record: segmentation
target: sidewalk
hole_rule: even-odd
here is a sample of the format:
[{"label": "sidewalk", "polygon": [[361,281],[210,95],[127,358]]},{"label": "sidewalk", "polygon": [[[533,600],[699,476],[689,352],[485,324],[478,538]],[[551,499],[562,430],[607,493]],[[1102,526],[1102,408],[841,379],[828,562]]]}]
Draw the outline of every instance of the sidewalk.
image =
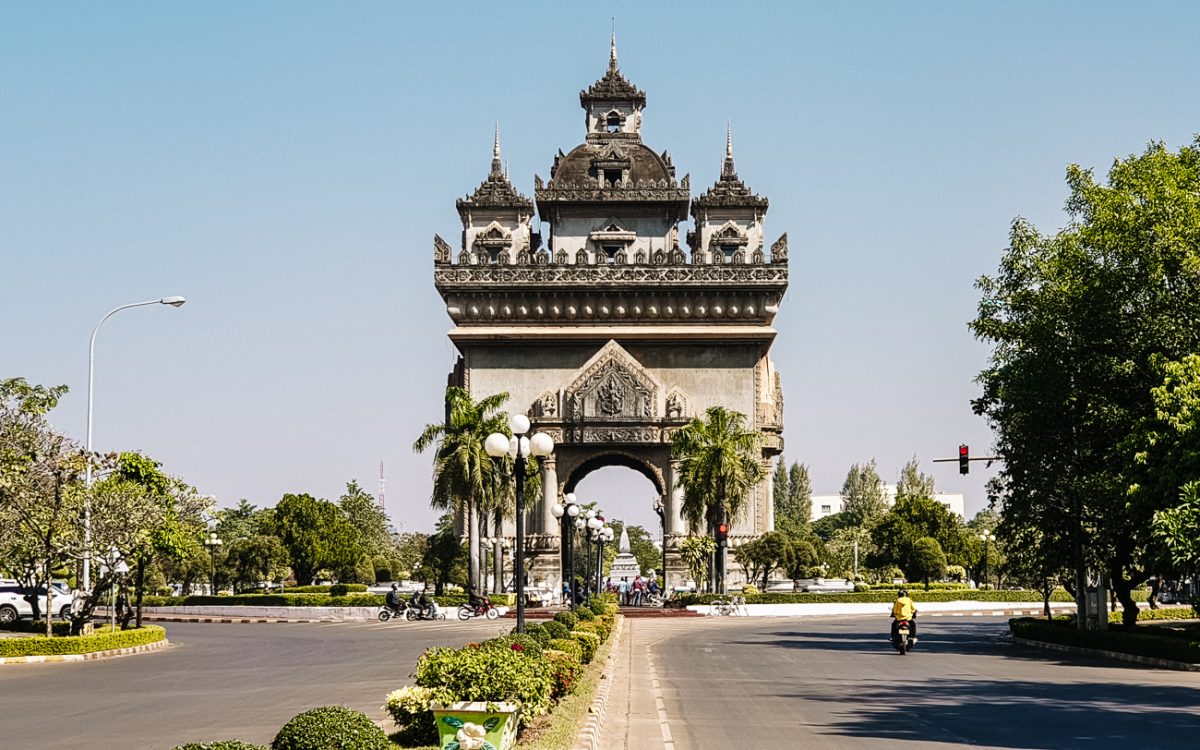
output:
[{"label": "sidewalk", "polygon": [[627,618],[625,622],[625,633],[617,651],[612,678],[611,696],[600,744],[601,750],[676,750],[665,710],[663,695],[649,641],[644,631],[649,623]]}]

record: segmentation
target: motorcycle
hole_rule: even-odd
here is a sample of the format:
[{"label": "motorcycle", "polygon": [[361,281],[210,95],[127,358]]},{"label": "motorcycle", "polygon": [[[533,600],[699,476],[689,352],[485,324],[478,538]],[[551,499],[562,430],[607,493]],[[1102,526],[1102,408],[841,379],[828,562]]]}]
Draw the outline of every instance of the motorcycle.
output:
[{"label": "motorcycle", "polygon": [[380,622],[386,622],[393,617],[400,618],[405,612],[407,608],[407,604],[402,601],[395,607],[391,607],[386,604],[382,605],[378,612],[377,617]]},{"label": "motorcycle", "polygon": [[447,617],[435,601],[430,600],[425,608],[421,608],[418,606],[410,606],[406,612],[406,619],[410,621],[423,620],[445,620]]},{"label": "motorcycle", "polygon": [[915,643],[915,639],[911,638],[910,633],[910,624],[909,620],[903,619],[898,619],[896,623],[892,639],[893,648],[903,655],[910,651]]},{"label": "motorcycle", "polygon": [[493,620],[499,617],[499,612],[495,606],[489,603],[472,606],[468,604],[464,604],[459,607],[457,613],[459,619],[465,621],[473,618],[482,616],[489,620]]}]

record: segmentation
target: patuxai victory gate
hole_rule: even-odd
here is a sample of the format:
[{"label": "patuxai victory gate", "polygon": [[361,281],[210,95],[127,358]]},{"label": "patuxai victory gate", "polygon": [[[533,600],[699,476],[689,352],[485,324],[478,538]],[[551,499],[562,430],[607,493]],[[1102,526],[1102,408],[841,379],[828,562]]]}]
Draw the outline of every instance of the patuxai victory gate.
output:
[{"label": "patuxai victory gate", "polygon": [[[670,450],[671,433],[713,404],[743,412],[762,435],[762,466],[781,452],[783,403],[780,380],[768,353],[777,331],[771,326],[788,283],[786,234],[766,248],[763,228],[769,200],[752,192],[738,176],[728,134],[719,176],[712,186],[693,199],[688,174],[679,179],[669,152],[655,152],[640,135],[648,97],[621,74],[614,40],[606,74],[578,95],[588,123],[583,143],[554,157],[547,181],[535,175],[533,201],[516,189],[501,164],[498,134],[488,176],[472,194],[456,202],[462,225],[460,248],[434,236],[434,280],[454,326],[448,335],[461,354],[448,381],[479,396],[509,392],[508,412],[524,412],[557,442],[554,456],[543,464],[543,496],[527,502],[529,584],[560,589],[560,530],[551,506],[592,471],[607,466],[624,466],[642,473],[655,487],[643,501],[663,504],[671,586],[682,582],[684,574],[675,551],[688,530],[680,518],[682,491]],[[730,530],[733,538],[758,535],[774,527],[770,471]],[[690,216],[694,224],[681,245],[678,226]]]}]

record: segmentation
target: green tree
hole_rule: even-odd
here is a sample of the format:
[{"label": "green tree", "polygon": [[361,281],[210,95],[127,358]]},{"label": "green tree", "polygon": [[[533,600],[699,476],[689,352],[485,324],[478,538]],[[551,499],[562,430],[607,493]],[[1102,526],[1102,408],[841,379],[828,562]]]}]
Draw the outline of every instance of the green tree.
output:
[{"label": "green tree", "polygon": [[1194,576],[1200,569],[1200,480],[1186,483],[1181,491],[1180,504],[1174,507],[1160,510],[1155,513],[1152,528],[1154,536],[1165,546],[1174,564]]},{"label": "green tree", "polygon": [[869,559],[869,565],[876,568],[894,565],[904,568],[909,565],[915,544],[921,538],[930,537],[936,540],[952,562],[962,565],[973,564],[970,555],[973,548],[961,519],[939,502],[928,497],[907,494],[901,498],[898,494],[897,502],[871,531],[871,538],[875,548]]},{"label": "green tree", "polygon": [[370,556],[393,553],[394,549],[390,528],[390,520],[385,510],[378,505],[375,497],[361,488],[355,480],[351,480],[346,486],[346,492],[339,497],[338,505],[358,534],[360,546],[365,554]]},{"label": "green tree", "polygon": [[1054,536],[1047,547],[1064,546],[1073,553],[1074,590],[1086,584],[1089,569],[1104,569],[1124,607],[1126,625],[1133,626],[1137,610],[1131,588],[1143,581],[1153,560],[1150,521],[1153,511],[1174,500],[1161,494],[1132,500],[1127,495],[1138,474],[1127,447],[1128,437],[1155,414],[1151,391],[1163,381],[1157,362],[1176,361],[1200,349],[1200,286],[1195,277],[1200,261],[1200,138],[1175,153],[1154,142],[1142,154],[1115,161],[1104,185],[1089,171],[1073,165],[1067,169],[1069,225],[1052,236],[1043,235],[1023,219],[1013,222],[1008,249],[995,276],[981,278],[979,314],[971,326],[977,337],[993,345],[992,360],[978,378],[983,390],[974,409],[988,418],[996,435],[996,452],[1003,457],[1005,526],[1039,526]]},{"label": "green tree", "polygon": [[786,535],[780,532],[771,531],[737,549],[736,554],[738,561],[746,570],[750,580],[761,579],[763,592],[767,590],[771,574],[778,569],[786,567],[793,554],[792,543]]},{"label": "green tree", "polygon": [[945,577],[947,570],[947,560],[946,556],[937,540],[931,537],[924,537],[915,541],[908,559],[908,565],[904,568],[906,576],[912,580],[923,580],[927,591],[932,578],[940,579]]},{"label": "green tree", "polygon": [[776,529],[788,535],[803,535],[807,533],[811,524],[812,495],[811,484],[807,466],[793,462],[789,470],[785,459],[781,456],[773,476],[773,483],[775,522]]},{"label": "green tree", "polygon": [[[703,419],[695,418],[672,435],[672,455],[681,461],[680,482],[684,491],[681,513],[691,529],[698,529],[703,524],[711,532],[720,523],[736,517],[742,510],[753,487],[761,481],[765,474],[759,450],[760,438],[758,433],[747,429],[745,415],[719,406],[708,407]],[[724,592],[725,547],[719,546],[716,551],[715,589]]]},{"label": "green tree", "polygon": [[412,576],[422,563],[425,552],[429,545],[429,535],[412,532],[407,532],[400,535],[397,545],[396,560],[396,569],[390,571],[393,579],[398,579]]},{"label": "green tree", "polygon": [[848,514],[842,512],[819,518],[811,524],[811,532],[820,539],[826,542],[830,541],[839,530],[852,527],[859,528],[852,524],[852,520]]},{"label": "green tree", "polygon": [[680,555],[692,578],[696,585],[697,591],[703,590],[708,574],[710,559],[716,548],[716,541],[711,536],[688,536],[680,542]]},{"label": "green tree", "polygon": [[480,510],[489,506],[490,495],[496,491],[495,465],[484,449],[484,442],[489,434],[496,432],[510,434],[505,415],[498,411],[508,398],[508,393],[493,394],[474,401],[467,389],[453,386],[447,388],[445,396],[447,418],[444,423],[428,424],[412,447],[418,453],[435,446],[431,507],[441,510],[452,510],[466,515],[469,544],[468,567],[469,585],[482,587],[480,576]]},{"label": "green tree", "polygon": [[288,553],[280,539],[271,535],[256,535],[251,537],[235,539],[226,546],[226,560],[231,569],[231,579],[235,591],[257,590],[259,582],[283,581],[288,572]]},{"label": "green tree", "polygon": [[358,545],[358,534],[335,503],[319,500],[307,494],[285,494],[275,508],[274,531],[287,551],[291,567],[298,583],[304,585],[311,584],[318,570],[336,569],[355,564],[361,556],[361,549]]},{"label": "green tree", "polygon": [[427,584],[433,581],[436,595],[443,595],[445,586],[450,583],[466,584],[467,560],[467,552],[459,541],[453,529],[453,516],[445,513],[439,521],[438,530],[429,536],[425,552],[420,566],[416,572],[417,579]]},{"label": "green tree", "polygon": [[235,507],[223,509],[216,511],[217,524],[215,530],[220,538],[228,542],[252,537],[264,533],[269,526],[273,513],[268,509],[260,510],[243,497]]},{"label": "green tree", "polygon": [[887,510],[883,482],[877,472],[874,458],[865,465],[854,464],[850,469],[844,482],[841,493],[844,499],[842,512],[846,517],[849,525],[870,529],[883,517]]},{"label": "green tree", "polygon": [[819,561],[819,556],[814,546],[809,541],[793,539],[790,543],[787,557],[784,563],[785,570],[789,578],[793,580],[794,588],[798,591],[800,579],[812,577],[820,570],[815,567]]},{"label": "green tree", "polygon": [[912,499],[933,499],[935,495],[935,485],[933,477],[920,472],[918,460],[915,456],[902,468],[896,488],[896,501]]}]

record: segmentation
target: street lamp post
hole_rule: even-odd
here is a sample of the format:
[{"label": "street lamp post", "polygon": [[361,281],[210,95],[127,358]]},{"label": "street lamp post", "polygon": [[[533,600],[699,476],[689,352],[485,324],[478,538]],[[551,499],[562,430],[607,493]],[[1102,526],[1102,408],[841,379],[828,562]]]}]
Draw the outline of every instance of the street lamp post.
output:
[{"label": "street lamp post", "polygon": [[662,569],[661,573],[662,577],[662,596],[664,603],[668,595],[667,590],[667,555],[666,538],[667,534],[666,525],[666,509],[661,499],[656,499],[654,506],[654,510],[660,519],[662,531]]},{"label": "street lamp post", "polygon": [[990,541],[994,539],[995,535],[990,530],[985,530],[978,536],[984,542],[984,582],[985,588],[989,583],[988,549]]},{"label": "street lamp post", "polygon": [[217,550],[223,543],[214,529],[210,531],[204,543],[210,550],[210,587],[211,595],[216,596],[217,592],[215,584],[215,556]]},{"label": "street lamp post", "polygon": [[581,510],[574,493],[568,493],[564,496],[565,504],[556,503],[551,509],[553,515],[561,520],[561,544],[563,579],[566,584],[565,593],[568,600],[568,606],[572,611],[575,606],[572,552],[573,552],[571,535],[577,518]]},{"label": "street lamp post", "polygon": [[509,438],[501,433],[492,433],[485,439],[485,449],[489,456],[497,460],[506,455],[514,460],[516,532],[514,555],[514,575],[516,579],[517,617],[517,632],[524,632],[525,618],[524,592],[525,588],[524,560],[525,554],[524,501],[525,461],[530,456],[537,458],[540,466],[542,460],[553,453],[554,440],[543,431],[528,435],[531,426],[529,418],[521,414],[514,414],[509,419],[509,427],[514,436]]},{"label": "street lamp post", "polygon": [[[154,300],[123,305],[113,309],[103,317],[95,327],[91,335],[89,345],[87,417],[86,426],[86,444],[87,460],[85,468],[85,488],[90,491],[92,480],[92,460],[94,373],[94,353],[96,337],[102,325],[117,312],[130,308],[156,304],[169,305],[178,308],[187,301],[181,296],[169,296]],[[91,513],[90,492],[85,494],[84,517],[84,553],[82,577],[84,591],[90,591],[91,545]]]}]

